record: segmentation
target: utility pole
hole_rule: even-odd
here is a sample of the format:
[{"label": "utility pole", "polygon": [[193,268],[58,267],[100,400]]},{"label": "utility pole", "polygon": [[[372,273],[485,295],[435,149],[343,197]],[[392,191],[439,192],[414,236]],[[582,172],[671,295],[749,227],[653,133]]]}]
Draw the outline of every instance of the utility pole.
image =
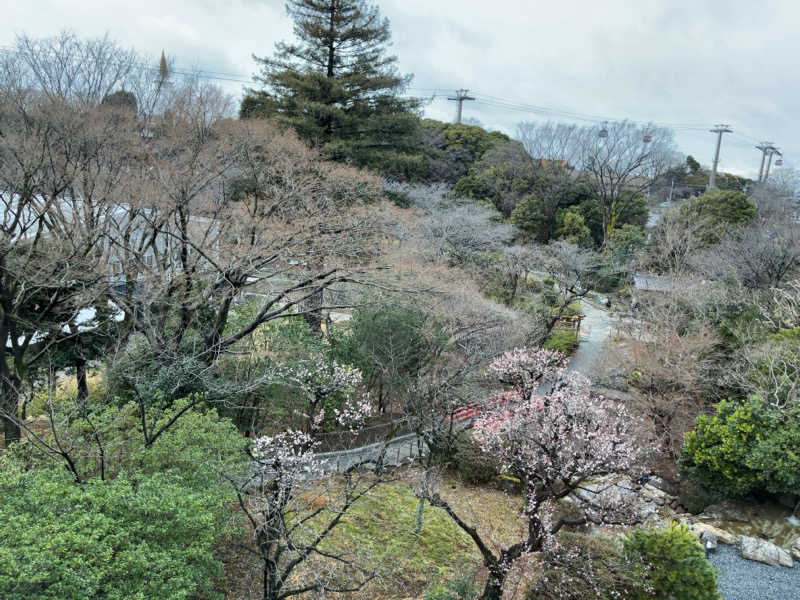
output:
[{"label": "utility pole", "polygon": [[714,160],[712,170],[709,179],[709,188],[715,187],[715,182],[719,158],[722,137],[723,133],[731,133],[732,131],[727,124],[718,124],[710,131],[718,135]]},{"label": "utility pole", "polygon": [[781,152],[775,147],[771,146],[768,150],[769,157],[767,163],[766,170],[763,179],[763,183],[767,183],[766,182],[768,178],[773,155],[777,154],[778,156],[782,156]]},{"label": "utility pole", "polygon": [[476,99],[468,95],[469,90],[465,89],[456,90],[456,97],[448,97],[448,100],[458,102],[457,116],[456,121],[457,124],[461,124],[462,118],[462,109],[464,101],[473,101]]},{"label": "utility pole", "polygon": [[762,152],[762,158],[759,172],[758,181],[760,183],[762,182],[767,154],[772,147],[772,142],[763,141],[758,145],[754,146]]}]

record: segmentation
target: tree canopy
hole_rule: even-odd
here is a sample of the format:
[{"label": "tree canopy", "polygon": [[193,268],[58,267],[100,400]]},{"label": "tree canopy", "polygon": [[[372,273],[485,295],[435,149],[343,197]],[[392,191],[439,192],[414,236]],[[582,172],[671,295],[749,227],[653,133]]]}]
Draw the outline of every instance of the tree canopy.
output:
[{"label": "tree canopy", "polygon": [[300,137],[324,148],[332,158],[374,168],[395,176],[406,176],[410,171],[417,170],[423,159],[417,145],[418,118],[415,111],[419,104],[417,100],[400,98],[412,78],[397,73],[395,56],[386,54],[390,39],[389,21],[381,16],[377,7],[362,0],[290,0],[285,6],[294,23],[295,42],[278,42],[272,57],[254,57],[263,69],[254,79],[265,87],[261,90],[251,90],[242,102],[240,113],[242,117],[265,116],[296,129]]}]

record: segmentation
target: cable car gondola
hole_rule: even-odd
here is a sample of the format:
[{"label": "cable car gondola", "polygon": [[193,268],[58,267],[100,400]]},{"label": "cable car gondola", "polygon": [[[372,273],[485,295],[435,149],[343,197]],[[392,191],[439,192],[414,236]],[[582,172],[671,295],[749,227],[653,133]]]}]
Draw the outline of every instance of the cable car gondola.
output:
[{"label": "cable car gondola", "polygon": [[776,159],[774,164],[775,164],[776,167],[779,167],[783,165],[783,160],[779,158],[780,159]]}]

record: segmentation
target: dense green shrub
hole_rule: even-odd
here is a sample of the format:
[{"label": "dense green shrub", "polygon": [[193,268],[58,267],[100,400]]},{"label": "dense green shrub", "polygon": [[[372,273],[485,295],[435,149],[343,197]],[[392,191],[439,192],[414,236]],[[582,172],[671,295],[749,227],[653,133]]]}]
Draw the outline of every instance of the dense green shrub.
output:
[{"label": "dense green shrub", "polygon": [[447,340],[442,322],[433,315],[414,307],[397,304],[380,304],[360,307],[354,311],[346,328],[331,333],[331,355],[341,363],[354,365],[362,370],[367,386],[375,392],[380,405],[384,395],[403,389],[408,380],[416,375],[423,366],[436,359],[445,348]]},{"label": "dense green shrub", "polygon": [[637,528],[623,537],[623,555],[628,561],[646,566],[644,577],[649,590],[634,591],[628,598],[635,599],[653,598],[667,600],[716,600],[720,598],[716,583],[716,571],[705,556],[705,551],[698,541],[685,525],[672,523],[668,528],[650,529]]},{"label": "dense green shrub", "polygon": [[518,201],[510,214],[509,220],[516,225],[525,236],[540,243],[547,243],[552,236],[556,225],[556,208],[551,203],[534,194],[528,194]]},{"label": "dense green shrub", "polygon": [[110,481],[91,480],[80,485],[63,469],[33,469],[26,472],[6,463],[0,470],[0,540],[0,594],[5,600],[90,599],[104,600],[218,598],[212,583],[222,574],[222,565],[214,556],[213,545],[227,529],[228,514],[219,495],[191,489],[166,474],[122,475]]},{"label": "dense green shrub", "polygon": [[800,493],[800,409],[795,407],[782,411],[772,408],[759,397],[753,396],[744,401],[723,400],[717,404],[715,414],[697,416],[695,429],[686,433],[679,461],[681,468],[695,484],[709,490],[731,496],[743,496],[751,492],[763,490],[775,493]]},{"label": "dense green shrub", "polygon": [[737,190],[724,190],[715,188],[685,202],[681,208],[681,216],[693,222],[695,226],[699,226],[698,235],[706,244],[713,244],[719,241],[723,234],[733,226],[739,226],[752,220],[756,214],[755,206],[745,193]]},{"label": "dense green shrub", "polygon": [[[232,493],[230,485],[223,475],[232,475],[246,464],[244,452],[247,441],[228,418],[219,416],[214,409],[194,409],[186,411],[149,446],[145,446],[144,439],[139,429],[141,417],[137,406],[131,403],[119,408],[115,406],[95,406],[87,404],[85,417],[77,416],[74,408],[58,408],[54,414],[60,443],[66,448],[80,476],[87,481],[102,477],[112,479],[120,473],[138,473],[146,476],[162,474],[188,488],[199,492],[220,494],[226,496]],[[31,469],[48,469],[53,465],[53,458],[32,450],[31,442],[22,442],[7,450],[2,458],[17,467]],[[144,418],[158,429],[186,407],[187,399],[176,401],[173,408],[161,414],[147,413]],[[55,446],[52,431],[40,432],[45,442]],[[98,443],[98,439],[102,446],[102,466]]]},{"label": "dense green shrub", "polygon": [[471,432],[467,431],[460,435],[455,444],[451,463],[464,482],[476,485],[482,485],[494,481],[501,472],[500,464],[496,458],[484,452],[473,438]]},{"label": "dense green shrub", "polygon": [[555,237],[563,239],[567,242],[583,247],[591,248],[594,243],[589,227],[586,226],[584,217],[580,212],[578,207],[572,206],[567,208],[559,210],[556,216],[556,224]]},{"label": "dense green shrub", "polygon": [[618,263],[625,263],[633,260],[636,254],[645,247],[647,240],[647,235],[644,228],[640,226],[629,224],[625,224],[612,230],[608,244],[613,260]]}]

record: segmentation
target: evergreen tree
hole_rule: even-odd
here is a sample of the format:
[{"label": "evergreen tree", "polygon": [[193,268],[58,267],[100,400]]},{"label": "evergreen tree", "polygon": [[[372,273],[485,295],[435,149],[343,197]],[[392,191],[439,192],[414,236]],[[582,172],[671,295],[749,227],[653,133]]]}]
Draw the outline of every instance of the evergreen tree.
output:
[{"label": "evergreen tree", "polygon": [[289,0],[286,6],[288,14],[294,21],[295,43],[278,42],[274,56],[254,59],[262,66],[261,74],[254,78],[265,86],[261,91],[251,90],[242,102],[240,114],[243,118],[258,116],[275,118],[279,122],[294,128],[301,137],[323,147],[332,158],[378,169],[389,175],[409,178],[419,171],[423,162],[417,134],[418,118],[415,112],[419,105],[417,100],[399,98],[412,77],[397,74],[396,57],[385,54],[391,38],[388,20],[381,18],[378,8],[362,0]]},{"label": "evergreen tree", "polygon": [[159,75],[158,79],[163,82],[167,80],[169,76],[169,70],[165,54],[163,50],[160,58],[158,71]]}]

